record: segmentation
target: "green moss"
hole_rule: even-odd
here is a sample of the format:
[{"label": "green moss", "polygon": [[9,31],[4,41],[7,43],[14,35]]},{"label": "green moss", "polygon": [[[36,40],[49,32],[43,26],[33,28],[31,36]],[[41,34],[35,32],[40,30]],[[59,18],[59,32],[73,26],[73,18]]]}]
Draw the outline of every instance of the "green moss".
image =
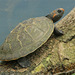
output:
[{"label": "green moss", "polygon": [[42,68],[44,68],[44,65],[42,63],[39,65],[31,72],[32,74],[42,71]]},{"label": "green moss", "polygon": [[75,75],[75,73],[71,74],[74,75]]}]

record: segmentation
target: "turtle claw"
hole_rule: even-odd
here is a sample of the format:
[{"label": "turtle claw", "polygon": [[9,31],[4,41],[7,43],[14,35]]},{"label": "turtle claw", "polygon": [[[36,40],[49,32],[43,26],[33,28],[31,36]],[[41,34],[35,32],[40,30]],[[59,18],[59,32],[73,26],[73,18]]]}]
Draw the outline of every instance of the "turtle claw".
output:
[{"label": "turtle claw", "polygon": [[53,33],[57,36],[59,36],[64,35],[63,31],[59,30],[58,30],[55,26],[54,31]]},{"label": "turtle claw", "polygon": [[61,30],[59,30],[59,35],[64,35],[63,31]]}]

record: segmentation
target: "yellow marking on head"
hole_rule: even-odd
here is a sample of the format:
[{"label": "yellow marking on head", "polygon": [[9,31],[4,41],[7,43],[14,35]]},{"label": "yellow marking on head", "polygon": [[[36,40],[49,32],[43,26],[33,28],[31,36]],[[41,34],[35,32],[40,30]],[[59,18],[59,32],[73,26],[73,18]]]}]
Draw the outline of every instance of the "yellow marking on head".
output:
[{"label": "yellow marking on head", "polygon": [[53,16],[53,19],[56,15],[55,13]]},{"label": "yellow marking on head", "polygon": [[62,12],[66,11],[62,8],[59,8],[64,11]]}]

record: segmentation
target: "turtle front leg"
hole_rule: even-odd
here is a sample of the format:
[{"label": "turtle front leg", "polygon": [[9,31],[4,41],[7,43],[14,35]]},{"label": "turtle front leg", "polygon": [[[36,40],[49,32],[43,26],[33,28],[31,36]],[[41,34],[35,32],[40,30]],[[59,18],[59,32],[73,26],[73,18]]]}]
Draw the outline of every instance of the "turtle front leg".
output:
[{"label": "turtle front leg", "polygon": [[17,61],[19,65],[23,68],[26,68],[30,66],[31,64],[30,65],[31,62],[27,59],[29,58],[23,57],[17,60]]},{"label": "turtle front leg", "polygon": [[59,30],[55,27],[54,28],[54,32],[53,32],[56,36],[60,36],[64,34],[63,31]]}]

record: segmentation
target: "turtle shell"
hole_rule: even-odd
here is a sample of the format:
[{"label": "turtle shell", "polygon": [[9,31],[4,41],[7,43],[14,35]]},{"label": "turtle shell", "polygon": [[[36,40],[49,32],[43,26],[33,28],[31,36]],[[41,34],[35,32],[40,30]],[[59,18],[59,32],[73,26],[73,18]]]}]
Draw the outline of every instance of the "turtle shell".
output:
[{"label": "turtle shell", "polygon": [[51,35],[54,29],[54,26],[53,21],[45,17],[38,17],[34,18],[31,18],[22,22],[23,23],[19,23],[10,33],[7,37],[4,42],[0,47],[0,60],[5,61],[15,60],[19,58],[23,57],[33,52],[44,44],[48,39]]}]

